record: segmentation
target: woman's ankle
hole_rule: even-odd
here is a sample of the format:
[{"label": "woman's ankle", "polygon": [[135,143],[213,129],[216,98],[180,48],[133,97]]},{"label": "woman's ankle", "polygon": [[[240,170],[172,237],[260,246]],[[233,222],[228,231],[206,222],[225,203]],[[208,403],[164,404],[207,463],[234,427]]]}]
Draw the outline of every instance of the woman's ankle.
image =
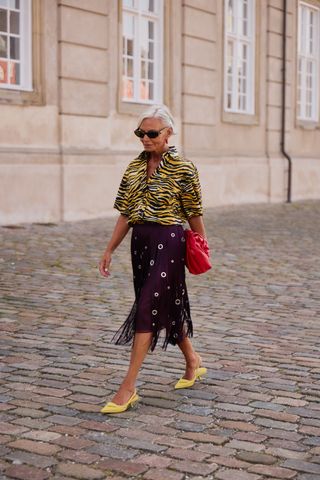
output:
[{"label": "woman's ankle", "polygon": [[135,390],[135,387],[131,385],[127,385],[122,383],[119,387],[117,392],[115,393],[113,397],[112,402],[121,405],[126,403],[130,398],[133,394]]},{"label": "woman's ankle", "polygon": [[186,360],[186,363],[187,367],[192,368],[198,368],[201,366],[202,360],[200,356],[200,355],[195,352],[195,353]]},{"label": "woman's ankle", "polygon": [[132,379],[128,379],[124,378],[124,379],[119,388],[119,389],[133,392],[134,391],[136,387],[135,388],[135,383]]},{"label": "woman's ankle", "polygon": [[186,366],[189,368],[197,368],[198,359],[195,353],[191,355],[190,354],[186,360]]}]

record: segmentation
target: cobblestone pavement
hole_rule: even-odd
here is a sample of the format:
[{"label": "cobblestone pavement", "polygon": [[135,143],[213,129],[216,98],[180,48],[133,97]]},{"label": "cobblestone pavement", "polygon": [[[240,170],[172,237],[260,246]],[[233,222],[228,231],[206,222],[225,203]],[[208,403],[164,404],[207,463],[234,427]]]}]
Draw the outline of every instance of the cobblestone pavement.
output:
[{"label": "cobblestone pavement", "polygon": [[165,353],[159,348],[148,357],[141,372],[138,388],[142,399],[135,408],[121,415],[109,417],[98,412],[117,387],[127,367],[129,348],[117,347],[110,343],[111,336],[125,318],[133,299],[128,237],[114,257],[112,278],[106,280],[99,275],[97,266],[115,219],[98,220],[56,225],[25,225],[20,228],[0,228],[1,244],[1,323],[0,450],[0,479],[42,480],[49,479],[112,479],[179,480],[188,479],[251,480],[276,479],[319,480],[320,476],[320,317],[320,202],[305,202],[289,205],[272,205],[219,208],[207,212],[206,219],[210,242],[214,252],[214,269],[204,276],[188,278],[195,332],[194,343],[208,368],[208,376],[189,390],[174,391],[173,386],[184,370],[179,350],[171,346]]}]

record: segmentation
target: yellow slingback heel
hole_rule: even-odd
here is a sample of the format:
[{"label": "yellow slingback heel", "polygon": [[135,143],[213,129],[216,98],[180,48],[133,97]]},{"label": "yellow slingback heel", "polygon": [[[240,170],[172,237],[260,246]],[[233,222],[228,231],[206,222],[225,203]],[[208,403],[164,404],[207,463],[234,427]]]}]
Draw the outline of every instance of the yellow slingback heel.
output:
[{"label": "yellow slingback heel", "polygon": [[139,399],[139,397],[137,394],[136,389],[130,398],[129,398],[128,402],[122,405],[119,405],[112,402],[108,402],[101,410],[100,412],[102,413],[109,414],[120,413],[124,412],[129,408],[133,406]]},{"label": "yellow slingback heel", "polygon": [[180,389],[189,388],[193,386],[197,379],[201,380],[203,376],[207,373],[207,369],[204,367],[200,367],[195,370],[195,377],[194,375],[193,379],[189,380],[182,378],[177,382],[174,388],[176,389]]}]

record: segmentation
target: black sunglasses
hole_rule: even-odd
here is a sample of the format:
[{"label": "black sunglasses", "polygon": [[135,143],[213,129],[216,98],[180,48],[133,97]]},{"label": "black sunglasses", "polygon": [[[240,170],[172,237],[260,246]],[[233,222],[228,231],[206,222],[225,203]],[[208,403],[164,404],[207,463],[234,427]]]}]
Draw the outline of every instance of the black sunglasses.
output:
[{"label": "black sunglasses", "polygon": [[158,131],[154,130],[145,131],[139,128],[137,128],[134,132],[137,137],[142,138],[143,138],[146,134],[148,138],[153,139],[159,136],[160,132],[166,128],[168,128],[169,127],[164,127]]}]

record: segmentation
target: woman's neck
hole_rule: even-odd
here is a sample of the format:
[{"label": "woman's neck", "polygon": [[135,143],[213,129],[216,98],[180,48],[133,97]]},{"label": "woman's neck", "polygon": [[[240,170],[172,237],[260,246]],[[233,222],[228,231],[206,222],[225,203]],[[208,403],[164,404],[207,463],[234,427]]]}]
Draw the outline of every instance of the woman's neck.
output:
[{"label": "woman's neck", "polygon": [[162,155],[168,150],[168,148],[160,152],[151,152],[149,153],[149,157],[148,159],[152,161],[150,162],[156,163],[160,163],[162,159]]}]

